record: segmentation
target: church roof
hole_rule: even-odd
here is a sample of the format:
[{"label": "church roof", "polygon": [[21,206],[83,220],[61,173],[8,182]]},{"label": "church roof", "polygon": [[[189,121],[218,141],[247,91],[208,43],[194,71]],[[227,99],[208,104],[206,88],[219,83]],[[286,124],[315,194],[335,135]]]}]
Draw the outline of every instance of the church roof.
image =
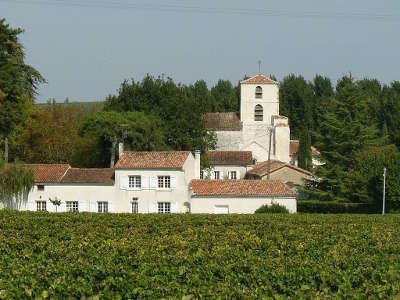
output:
[{"label": "church roof", "polygon": [[286,184],[278,180],[191,180],[190,186],[195,196],[222,196],[239,197],[243,196],[252,197],[274,196],[281,197],[288,196],[292,197],[296,195]]},{"label": "church roof", "polygon": [[242,129],[242,123],[235,112],[217,112],[215,113],[207,113],[203,114],[203,119],[205,123],[206,129],[212,131],[241,131]]},{"label": "church roof", "polygon": [[245,80],[241,81],[241,84],[277,84],[279,83],[266,76],[262,74],[259,74]]},{"label": "church roof", "polygon": [[[283,162],[278,160],[271,160],[270,163],[270,174],[285,167],[289,168],[301,173],[311,176],[312,174],[308,171],[288,163]],[[249,169],[248,174],[257,175],[261,177],[262,177],[267,175],[268,161],[264,161],[259,163],[250,170]]]},{"label": "church roof", "polygon": [[208,160],[211,165],[237,165],[246,166],[254,164],[253,163],[252,151],[211,151],[206,153],[206,156]]}]

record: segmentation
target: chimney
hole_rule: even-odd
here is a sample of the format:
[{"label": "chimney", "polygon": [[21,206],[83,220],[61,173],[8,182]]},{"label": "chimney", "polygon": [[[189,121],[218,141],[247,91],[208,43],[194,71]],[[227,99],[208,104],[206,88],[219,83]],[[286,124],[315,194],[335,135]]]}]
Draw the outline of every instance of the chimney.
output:
[{"label": "chimney", "polygon": [[124,146],[123,142],[120,142],[118,145],[118,150],[119,158],[121,158],[121,157],[124,152]]},{"label": "chimney", "polygon": [[195,174],[194,179],[200,179],[201,165],[200,161],[201,155],[201,154],[200,150],[196,150],[195,153]]}]

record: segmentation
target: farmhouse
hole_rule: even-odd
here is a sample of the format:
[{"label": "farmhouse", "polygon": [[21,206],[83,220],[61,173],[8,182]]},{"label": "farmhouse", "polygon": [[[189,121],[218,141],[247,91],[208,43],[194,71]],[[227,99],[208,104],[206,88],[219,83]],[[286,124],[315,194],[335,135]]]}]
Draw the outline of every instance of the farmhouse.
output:
[{"label": "farmhouse", "polygon": [[[287,207],[290,212],[296,212],[296,195],[282,181],[240,180],[230,180],[226,179],[212,180],[200,180],[200,152],[193,153],[186,151],[143,152],[132,152],[128,151],[122,153],[114,168],[98,169],[91,169],[73,168],[65,164],[48,164],[28,165],[33,169],[35,182],[33,189],[29,193],[26,200],[18,204],[20,210],[60,212],[72,211],[87,212],[146,213],[252,213],[263,204],[279,203]],[[61,200],[59,207],[53,203],[55,199]]]}]

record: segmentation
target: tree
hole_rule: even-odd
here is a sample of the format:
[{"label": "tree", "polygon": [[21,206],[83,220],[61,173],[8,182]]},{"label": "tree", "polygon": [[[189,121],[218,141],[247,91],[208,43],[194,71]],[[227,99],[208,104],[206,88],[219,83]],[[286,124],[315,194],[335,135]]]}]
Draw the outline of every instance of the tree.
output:
[{"label": "tree", "polygon": [[212,108],[214,112],[239,112],[239,99],[236,91],[231,82],[227,80],[219,80],[217,84],[213,87],[211,89],[212,104]]},{"label": "tree", "polygon": [[10,28],[4,19],[0,19],[0,137],[8,138],[17,125],[21,124],[27,117],[34,100],[33,100],[38,84],[45,82],[44,78],[40,74],[39,72],[29,65],[25,64],[23,46],[19,41],[18,37],[24,30]]},{"label": "tree", "polygon": [[312,86],[301,76],[297,76],[293,74],[285,77],[280,86],[280,113],[283,115],[288,117],[290,125],[292,138],[298,138],[302,129],[305,128],[312,128],[312,116],[311,112],[313,95],[313,91]]},{"label": "tree", "polygon": [[215,146],[215,139],[214,135],[208,132],[202,119],[202,113],[206,110],[197,102],[202,102],[207,103],[205,87],[203,83],[199,82],[195,87],[191,87],[175,84],[171,78],[166,79],[162,76],[157,78],[148,75],[140,82],[136,82],[132,80],[131,82],[124,81],[119,89],[118,94],[107,98],[105,106],[105,110],[110,111],[122,112],[131,111],[142,112],[148,115],[157,116],[161,123],[160,127],[165,138],[164,144],[171,149],[178,150],[194,150],[198,149],[203,152]]},{"label": "tree", "polygon": [[349,187],[349,198],[356,202],[375,204],[377,208],[381,209],[383,185],[383,168],[387,168],[386,194],[387,198],[387,204],[388,208],[396,209],[400,209],[400,179],[399,175],[400,165],[400,153],[394,144],[381,147],[374,147],[366,148],[357,152],[354,157],[351,170],[348,181]]},{"label": "tree", "polygon": [[303,129],[300,135],[299,145],[298,160],[298,166],[306,170],[311,171],[313,166],[312,161],[311,140],[311,136],[308,130],[309,129]]},{"label": "tree", "polygon": [[150,115],[146,115],[142,112],[132,112],[120,113],[111,111],[107,112],[104,111],[87,117],[80,126],[79,131],[82,136],[91,136],[97,140],[98,147],[102,149],[105,156],[103,161],[107,161],[108,153],[111,155],[111,167],[114,165],[115,159],[116,146],[118,142],[124,142],[127,147],[139,151],[146,151],[166,149],[165,141],[160,119],[156,116]]},{"label": "tree", "polygon": [[346,183],[355,153],[361,150],[365,147],[378,146],[384,144],[384,139],[378,138],[379,133],[375,125],[371,125],[367,126],[363,121],[364,104],[357,89],[351,92],[342,90],[343,94],[340,101],[336,100],[333,101],[329,111],[325,115],[319,131],[316,133],[317,139],[317,146],[321,153],[321,159],[325,164],[316,168],[316,175],[319,181],[308,181],[305,191],[309,198],[324,200],[348,200],[349,192]]},{"label": "tree", "polygon": [[28,192],[30,191],[34,184],[33,171],[25,166],[19,163],[7,164],[0,158],[0,202],[6,207],[12,209],[18,209],[22,201],[26,201]]}]

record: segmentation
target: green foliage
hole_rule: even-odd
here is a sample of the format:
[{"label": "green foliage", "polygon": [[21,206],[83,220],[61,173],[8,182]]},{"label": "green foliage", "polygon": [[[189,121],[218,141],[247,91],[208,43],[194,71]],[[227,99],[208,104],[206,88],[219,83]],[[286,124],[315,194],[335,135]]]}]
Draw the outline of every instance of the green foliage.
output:
[{"label": "green foliage", "polygon": [[380,212],[379,208],[374,204],[362,203],[347,203],[331,201],[306,200],[305,200],[297,201],[297,211],[300,213],[307,213],[330,214],[357,214],[376,213]]},{"label": "green foliage", "polygon": [[257,213],[279,213],[288,214],[289,212],[287,208],[286,207],[276,203],[272,203],[271,205],[264,205],[259,208],[254,212]]},{"label": "green foliage", "polygon": [[311,171],[313,167],[312,157],[311,142],[311,136],[308,130],[306,128],[301,131],[299,143],[298,162],[298,166],[306,170]]},{"label": "green foliage", "polygon": [[86,117],[94,113],[79,105],[70,103],[69,105],[55,104],[51,104],[44,106],[36,106],[31,115],[22,125],[17,127],[14,134],[11,137],[12,152],[19,158],[24,161],[32,163],[69,163],[76,167],[103,166],[102,159],[101,149],[93,138],[88,136],[79,136],[78,131],[79,123]]},{"label": "green foliage", "polygon": [[207,103],[211,98],[206,91],[206,87],[204,82],[199,82],[193,86],[189,87],[175,84],[172,79],[161,77],[155,78],[148,75],[140,82],[131,81],[130,83],[126,81],[122,83],[117,96],[109,96],[106,101],[105,109],[109,111],[125,112],[128,111],[137,111],[145,113],[147,115],[155,115],[161,120],[162,128],[165,139],[165,143],[169,148],[177,150],[192,150],[199,149],[204,153],[206,150],[211,149],[215,146],[215,138],[213,134],[207,132],[202,119],[202,113],[205,111],[203,105],[210,107]]},{"label": "green foliage", "polygon": [[147,115],[142,112],[125,112],[103,111],[96,114],[90,115],[83,120],[79,128],[79,133],[83,136],[90,137],[95,140],[98,147],[103,150],[102,152],[105,156],[103,161],[107,161],[109,151],[117,151],[112,148],[113,143],[124,142],[125,149],[132,149],[136,151],[146,151],[166,149],[164,133],[163,134],[161,121],[158,117],[150,114]]},{"label": "green foliage", "polygon": [[21,203],[21,202],[26,200],[27,195],[33,186],[34,182],[33,174],[32,170],[19,163],[6,164],[0,159],[0,202],[6,207],[12,209],[17,209]]},{"label": "green foliage", "polygon": [[233,87],[231,82],[227,80],[219,80],[217,84],[211,90],[212,103],[212,107],[213,111],[220,112],[226,111],[231,112],[239,112],[239,99],[234,87]]},{"label": "green foliage", "polygon": [[16,126],[24,121],[28,115],[29,108],[33,103],[33,98],[38,84],[43,83],[44,79],[35,69],[24,62],[24,55],[23,46],[20,42],[18,37],[24,30],[10,28],[4,19],[0,19],[0,136],[7,136],[13,131]]},{"label": "green foliage", "polygon": [[384,147],[377,147],[367,148],[357,152],[354,158],[348,181],[349,188],[352,192],[350,196],[354,202],[359,202],[370,203],[380,207],[382,202],[383,184],[383,170],[385,166],[387,169],[386,193],[387,209],[400,209],[400,178],[399,174],[400,168],[400,151],[393,145],[389,145]]},{"label": "green foliage", "polygon": [[388,299],[395,298],[400,292],[400,237],[398,233],[399,215],[375,216],[350,215],[344,216],[262,214],[252,215],[169,215],[87,214],[58,214],[0,211],[0,297],[4,299],[28,299],[45,297],[60,299],[167,299],[211,298],[232,299],[306,299],[359,298]]},{"label": "green foliage", "polygon": [[293,74],[285,77],[280,85],[280,114],[289,117],[292,138],[298,138],[302,129],[305,128],[311,128],[312,122],[312,115],[311,111],[313,96],[313,90],[312,85],[305,80],[302,76],[297,76]]}]

